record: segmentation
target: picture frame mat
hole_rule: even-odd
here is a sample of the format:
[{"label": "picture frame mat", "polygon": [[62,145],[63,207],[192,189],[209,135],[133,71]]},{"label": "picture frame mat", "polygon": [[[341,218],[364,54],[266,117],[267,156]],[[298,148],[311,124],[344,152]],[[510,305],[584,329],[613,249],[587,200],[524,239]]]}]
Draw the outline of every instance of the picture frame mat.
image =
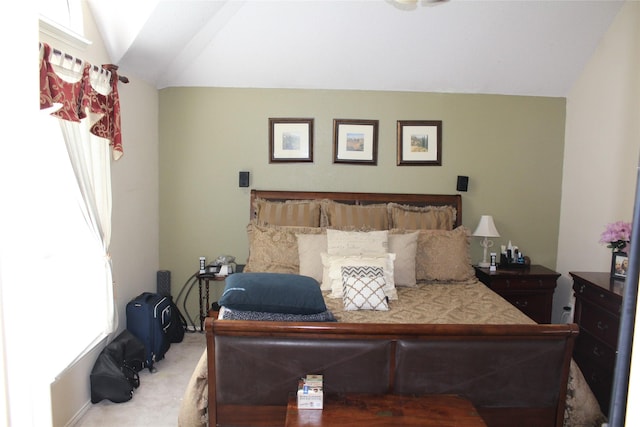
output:
[{"label": "picture frame mat", "polygon": [[[438,128],[435,126],[423,126],[405,125],[402,129],[402,159],[405,161],[438,161]],[[411,151],[411,140],[414,135],[425,135],[428,139],[428,152],[421,152]]]},{"label": "picture frame mat", "polygon": [[[280,159],[306,159],[310,157],[310,146],[308,138],[309,130],[309,123],[274,123],[273,130],[273,157]],[[286,134],[298,136],[300,146],[296,149],[289,149],[284,146],[284,142]]]},{"label": "picture frame mat", "polygon": [[[373,157],[373,148],[375,127],[371,125],[343,124],[339,124],[337,133],[338,139],[338,143],[336,157],[339,160],[364,161],[371,161]],[[347,142],[349,137],[349,135],[362,134],[364,139],[364,146],[362,151],[358,151],[348,150]]]}]

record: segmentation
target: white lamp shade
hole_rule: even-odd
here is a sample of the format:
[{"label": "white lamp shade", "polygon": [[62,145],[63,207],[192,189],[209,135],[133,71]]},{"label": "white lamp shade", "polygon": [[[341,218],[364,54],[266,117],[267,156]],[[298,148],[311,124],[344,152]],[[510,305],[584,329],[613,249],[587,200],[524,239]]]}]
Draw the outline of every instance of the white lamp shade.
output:
[{"label": "white lamp shade", "polygon": [[480,219],[479,223],[476,229],[473,234],[473,236],[488,237],[501,237],[497,230],[494,223],[492,216],[488,215],[482,215]]}]

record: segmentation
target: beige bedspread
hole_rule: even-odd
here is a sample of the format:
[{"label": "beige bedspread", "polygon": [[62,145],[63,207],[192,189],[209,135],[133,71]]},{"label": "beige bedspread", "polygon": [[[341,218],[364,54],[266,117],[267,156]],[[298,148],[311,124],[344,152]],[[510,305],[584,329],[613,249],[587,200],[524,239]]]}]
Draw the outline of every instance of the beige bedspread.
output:
[{"label": "beige bedspread", "polygon": [[415,288],[397,287],[398,299],[389,301],[389,311],[374,311],[368,310],[344,311],[342,299],[329,298],[327,293],[324,298],[328,308],[340,322],[355,323],[420,323],[443,324],[511,324],[534,323],[531,319],[476,279],[465,283],[444,283],[420,284]]},{"label": "beige bedspread", "polygon": [[[531,319],[480,282],[475,279],[464,283],[447,283],[421,284],[414,288],[398,288],[398,299],[389,302],[390,311],[372,311],[366,310],[344,311],[342,299],[329,298],[325,293],[325,301],[328,308],[340,322],[356,323],[425,323],[448,324],[512,324],[535,323]],[[570,372],[565,414],[565,427],[600,427],[605,420],[597,402],[577,365],[572,361]],[[206,378],[207,372],[206,368],[207,358],[204,354],[195,370],[185,395],[179,417],[179,427],[206,426],[206,409],[207,395]]]}]

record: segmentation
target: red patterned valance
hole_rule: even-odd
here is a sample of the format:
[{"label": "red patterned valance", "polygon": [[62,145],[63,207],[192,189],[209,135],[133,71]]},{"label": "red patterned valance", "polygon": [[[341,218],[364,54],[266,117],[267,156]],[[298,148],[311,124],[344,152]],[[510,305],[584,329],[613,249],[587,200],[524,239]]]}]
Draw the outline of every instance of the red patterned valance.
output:
[{"label": "red patterned valance", "polygon": [[[62,78],[58,73],[60,69],[55,70],[51,58],[51,54],[66,55],[60,52],[54,52],[48,44],[40,43],[40,110],[61,104],[61,108],[52,114],[62,119],[77,122],[89,115],[92,122],[91,132],[95,135],[109,140],[113,151],[113,156],[116,161],[123,155],[121,136],[120,109],[118,91],[118,77],[116,69],[107,70],[93,66],[87,62],[78,60],[67,55],[67,59],[71,59],[70,64],[74,67],[78,67],[77,73],[80,77],[72,82]],[[105,90],[99,92],[92,84],[100,74],[109,77]]]}]

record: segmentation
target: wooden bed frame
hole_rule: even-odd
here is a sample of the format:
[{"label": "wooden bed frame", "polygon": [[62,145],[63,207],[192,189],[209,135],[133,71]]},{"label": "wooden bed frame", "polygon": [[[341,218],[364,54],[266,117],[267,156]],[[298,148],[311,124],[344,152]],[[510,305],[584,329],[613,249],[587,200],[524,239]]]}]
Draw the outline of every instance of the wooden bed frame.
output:
[{"label": "wooden bed frame", "polygon": [[[455,394],[470,399],[489,427],[512,426],[515,419],[520,427],[562,426],[571,356],[578,330],[575,324],[477,325],[382,324],[272,322],[218,320],[210,317],[205,320],[208,367],[208,414],[210,426],[284,426],[288,394],[296,391],[298,378],[313,373],[324,375],[326,393],[419,394]],[[359,204],[390,202],[417,205],[451,205],[456,207],[458,226],[461,221],[461,199],[459,195],[417,195],[358,193],[255,191],[251,193],[251,207],[256,197],[272,200],[328,199]]]}]

